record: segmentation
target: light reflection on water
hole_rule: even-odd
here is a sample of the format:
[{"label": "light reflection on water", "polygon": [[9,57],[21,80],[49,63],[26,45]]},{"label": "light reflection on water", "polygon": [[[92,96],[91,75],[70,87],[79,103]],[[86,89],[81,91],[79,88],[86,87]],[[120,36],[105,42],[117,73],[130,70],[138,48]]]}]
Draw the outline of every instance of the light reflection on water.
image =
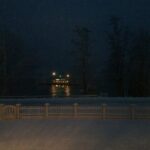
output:
[{"label": "light reflection on water", "polygon": [[71,95],[71,89],[69,85],[51,85],[50,90],[50,94],[51,92],[52,97],[59,96],[63,96],[67,97]]}]

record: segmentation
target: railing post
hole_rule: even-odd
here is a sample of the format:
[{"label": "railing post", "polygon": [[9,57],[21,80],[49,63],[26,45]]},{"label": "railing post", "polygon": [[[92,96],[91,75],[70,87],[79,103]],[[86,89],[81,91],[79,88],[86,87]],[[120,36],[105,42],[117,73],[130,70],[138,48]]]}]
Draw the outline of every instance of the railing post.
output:
[{"label": "railing post", "polygon": [[20,110],[21,104],[16,104],[16,119],[20,119],[21,118],[20,114]]},{"label": "railing post", "polygon": [[49,103],[46,103],[45,106],[45,117],[47,118],[49,114]]},{"label": "railing post", "polygon": [[102,104],[102,119],[105,120],[106,118],[106,111],[107,105],[106,104]]},{"label": "railing post", "polygon": [[74,116],[77,117],[78,113],[78,103],[74,103]]},{"label": "railing post", "polygon": [[134,120],[135,118],[135,114],[136,116],[135,111],[135,104],[132,104],[130,107],[130,116],[129,116],[131,120]]},{"label": "railing post", "polygon": [[0,104],[0,120],[4,119],[3,118],[3,112],[4,104]]}]

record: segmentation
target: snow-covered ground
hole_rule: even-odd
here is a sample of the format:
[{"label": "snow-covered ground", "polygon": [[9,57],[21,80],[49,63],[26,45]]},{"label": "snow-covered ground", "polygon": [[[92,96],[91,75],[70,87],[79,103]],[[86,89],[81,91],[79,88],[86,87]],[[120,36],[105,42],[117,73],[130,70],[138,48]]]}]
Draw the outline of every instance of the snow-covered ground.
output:
[{"label": "snow-covered ground", "polygon": [[124,105],[135,104],[140,106],[143,105],[149,105],[150,107],[150,97],[97,97],[99,96],[91,97],[87,96],[83,97],[79,96],[80,97],[61,97],[47,98],[43,97],[43,98],[34,97],[30,97],[26,98],[27,97],[17,98],[0,98],[0,104],[14,104],[31,105],[39,105],[47,103],[54,104],[72,104],[76,103],[83,104],[101,104],[105,103],[109,105]]},{"label": "snow-covered ground", "polygon": [[91,120],[16,120],[11,120],[9,121],[0,121],[0,150],[150,150],[150,121],[113,121]]}]

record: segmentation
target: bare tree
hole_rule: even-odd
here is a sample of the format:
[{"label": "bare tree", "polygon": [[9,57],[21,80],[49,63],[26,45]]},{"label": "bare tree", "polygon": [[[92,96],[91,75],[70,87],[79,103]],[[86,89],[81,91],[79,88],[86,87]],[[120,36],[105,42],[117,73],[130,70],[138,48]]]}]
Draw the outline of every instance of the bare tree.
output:
[{"label": "bare tree", "polygon": [[0,94],[5,95],[7,91],[7,75],[8,77],[7,72],[7,50],[5,44],[5,36],[3,32],[0,32],[0,71],[1,69],[0,74],[0,92],[1,90]]},{"label": "bare tree", "polygon": [[20,70],[22,70],[22,58],[23,60],[22,48],[21,44],[22,44],[19,38],[14,34],[8,30],[1,30],[0,33],[0,71],[1,69],[0,78],[0,87],[1,89],[0,94],[3,95],[8,95],[10,90],[11,89],[15,89],[15,84],[11,85],[11,82],[17,81],[19,77],[20,73]]},{"label": "bare tree", "polygon": [[127,96],[128,94],[128,85],[126,85],[128,81],[127,80],[127,70],[126,65],[127,57],[127,48],[129,37],[128,33],[128,29],[121,24],[120,18],[113,16],[110,20],[111,29],[108,33],[108,41],[109,49],[111,50],[110,54],[109,65],[108,74],[109,72],[109,81],[111,86],[112,84],[113,94],[113,95],[118,96]]},{"label": "bare tree", "polygon": [[134,39],[133,42],[133,47],[130,56],[130,69],[131,67],[130,76],[130,94],[133,96],[149,96],[150,94],[150,59],[149,61],[150,55],[150,34],[147,32],[149,31],[141,31],[136,34]]},{"label": "bare tree", "polygon": [[80,84],[83,90],[83,94],[87,94],[88,90],[88,82],[89,66],[89,62],[90,52],[89,54],[90,40],[89,36],[90,30],[88,28],[84,27],[77,27],[74,29],[75,35],[75,36],[73,40],[73,42],[75,46],[74,54],[76,58],[76,60],[75,60],[77,64],[77,69],[76,67],[79,76],[80,78]]}]

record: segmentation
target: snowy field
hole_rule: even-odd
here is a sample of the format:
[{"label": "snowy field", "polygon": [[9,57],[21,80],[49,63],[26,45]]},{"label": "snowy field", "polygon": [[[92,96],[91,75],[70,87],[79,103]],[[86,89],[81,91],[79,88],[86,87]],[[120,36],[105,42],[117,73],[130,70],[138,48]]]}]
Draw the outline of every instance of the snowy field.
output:
[{"label": "snowy field", "polygon": [[16,121],[13,120],[9,121],[0,121],[0,150],[150,150],[150,121],[111,121],[89,120],[18,120]]},{"label": "snowy field", "polygon": [[15,104],[30,105],[42,105],[46,103],[53,104],[72,104],[76,103],[81,104],[101,104],[105,103],[109,105],[126,105],[135,104],[140,106],[142,105],[146,106],[149,105],[150,107],[150,97],[97,97],[99,96],[92,97],[86,96],[80,97],[82,96],[77,97],[78,96],[74,97],[60,97],[48,98],[42,97],[44,98],[34,97],[36,98],[32,97],[25,98],[27,97],[17,98],[0,98],[0,104]]}]

